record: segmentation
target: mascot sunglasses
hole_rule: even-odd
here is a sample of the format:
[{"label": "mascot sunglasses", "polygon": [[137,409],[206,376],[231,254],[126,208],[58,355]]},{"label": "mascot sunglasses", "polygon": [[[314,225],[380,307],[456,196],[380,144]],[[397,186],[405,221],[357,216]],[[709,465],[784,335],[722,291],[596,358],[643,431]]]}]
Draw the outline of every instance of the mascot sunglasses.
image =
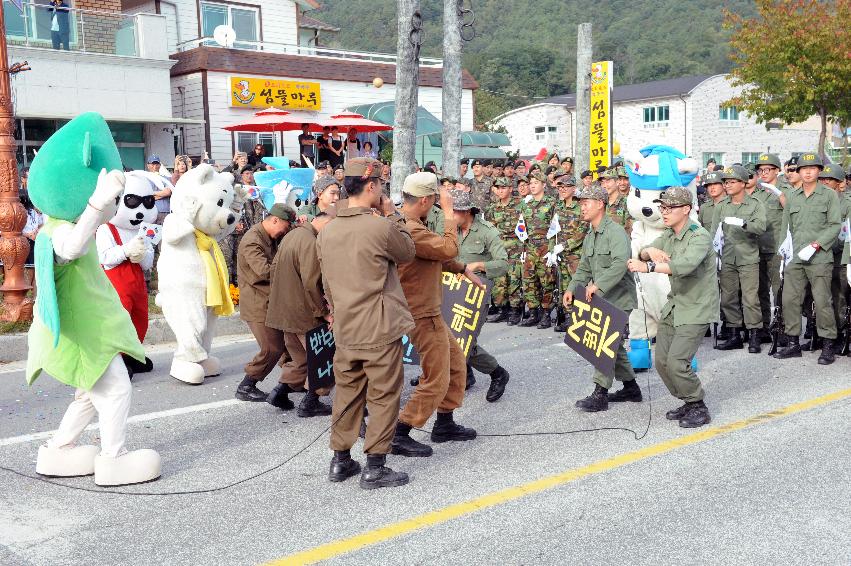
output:
[{"label": "mascot sunglasses", "polygon": [[128,194],[124,196],[124,203],[127,208],[134,209],[142,205],[148,209],[153,209],[155,205],[155,198],[153,195],[141,196],[133,194]]}]

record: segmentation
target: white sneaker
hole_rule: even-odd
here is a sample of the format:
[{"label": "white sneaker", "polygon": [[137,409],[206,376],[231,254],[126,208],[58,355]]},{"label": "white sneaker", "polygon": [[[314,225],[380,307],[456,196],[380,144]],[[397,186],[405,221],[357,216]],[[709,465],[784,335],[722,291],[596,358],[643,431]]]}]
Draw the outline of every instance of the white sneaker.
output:
[{"label": "white sneaker", "polygon": [[148,448],[128,452],[115,458],[106,457],[99,455],[95,458],[94,465],[95,483],[100,486],[116,486],[134,484],[146,482],[159,478],[161,474],[161,460],[159,454],[155,451]]},{"label": "white sneaker", "polygon": [[85,476],[94,474],[95,459],[99,452],[98,446],[84,445],[68,447],[54,448],[43,445],[39,448],[36,467],[36,473],[47,476],[62,477],[68,477]]},{"label": "white sneaker", "polygon": [[205,371],[203,367],[199,364],[182,360],[174,359],[171,365],[170,374],[174,378],[189,384],[197,385],[203,383]]}]

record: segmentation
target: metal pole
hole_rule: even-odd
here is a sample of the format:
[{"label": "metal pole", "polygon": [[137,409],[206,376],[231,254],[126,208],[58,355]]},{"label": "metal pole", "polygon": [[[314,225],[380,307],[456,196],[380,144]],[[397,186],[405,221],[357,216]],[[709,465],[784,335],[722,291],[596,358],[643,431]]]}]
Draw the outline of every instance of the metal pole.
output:
[{"label": "metal pole", "polygon": [[444,0],[444,44],[442,94],[442,159],[441,170],[446,175],[457,177],[459,172],[461,140],[462,68],[461,70],[462,41],[460,27],[461,22],[460,18],[461,0]]},{"label": "metal pole", "polygon": [[416,138],[416,119],[418,98],[419,53],[423,35],[419,0],[397,0],[397,27],[398,31],[397,52],[395,109],[393,139],[393,158],[391,168],[391,197],[396,203],[400,201],[404,179],[412,172],[415,160]]},{"label": "metal pole", "polygon": [[11,98],[11,90],[5,26],[3,10],[0,10],[0,255],[4,268],[4,280],[0,291],[3,295],[3,301],[0,307],[0,320],[14,322],[32,320],[33,300],[26,297],[27,293],[32,287],[26,281],[24,274],[24,264],[29,253],[30,245],[28,239],[21,234],[26,222],[27,214],[19,198],[19,182],[17,165],[15,156],[16,148],[14,137],[15,124]]},{"label": "metal pole", "polygon": [[576,132],[574,169],[581,172],[588,169],[590,161],[590,77],[593,47],[592,40],[592,23],[583,23],[578,26],[577,41],[576,97]]}]

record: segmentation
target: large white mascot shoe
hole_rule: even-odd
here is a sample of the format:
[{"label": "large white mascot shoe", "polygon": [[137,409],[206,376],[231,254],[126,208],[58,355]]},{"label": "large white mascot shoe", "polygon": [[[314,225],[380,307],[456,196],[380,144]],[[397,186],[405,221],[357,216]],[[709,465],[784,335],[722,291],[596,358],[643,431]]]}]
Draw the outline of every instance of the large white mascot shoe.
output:
[{"label": "large white mascot shoe", "polygon": [[217,376],[221,374],[221,363],[219,359],[213,356],[209,356],[207,359],[203,360],[199,363],[204,370],[205,377]]},{"label": "large white mascot shoe", "polygon": [[100,486],[116,486],[142,483],[154,480],[161,476],[161,460],[159,455],[156,451],[149,449],[142,449],[129,452],[115,458],[111,458],[98,455],[95,459],[94,465],[95,483]]},{"label": "large white mascot shoe", "polygon": [[170,375],[176,379],[194,385],[202,384],[204,382],[205,372],[204,368],[200,364],[174,359],[171,364]]},{"label": "large white mascot shoe", "polygon": [[95,473],[95,459],[99,452],[98,446],[84,445],[70,447],[52,448],[44,445],[39,448],[36,467],[36,472],[41,475],[59,477],[71,477],[91,475]]}]

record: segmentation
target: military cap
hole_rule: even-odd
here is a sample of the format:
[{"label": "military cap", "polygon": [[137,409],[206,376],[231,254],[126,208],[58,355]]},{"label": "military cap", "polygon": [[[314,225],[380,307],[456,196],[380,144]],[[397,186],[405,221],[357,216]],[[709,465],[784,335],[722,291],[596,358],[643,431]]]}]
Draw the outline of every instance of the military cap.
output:
[{"label": "military cap", "polygon": [[326,189],[332,185],[337,185],[339,188],[340,182],[336,178],[332,177],[319,177],[314,183],[313,189],[315,194],[318,195],[322,194]]},{"label": "military cap", "polygon": [[826,178],[833,179],[839,181],[843,181],[845,178],[845,173],[841,166],[834,164],[827,164],[822,170],[819,174],[819,178]]},{"label": "military cap", "polygon": [[692,194],[687,188],[674,186],[676,187],[670,187],[663,191],[658,199],[654,199],[653,202],[668,206],[673,206],[692,205]]},{"label": "military cap", "polygon": [[443,184],[444,182],[448,182],[454,185],[459,181],[454,177],[448,176],[444,176],[439,179],[440,184]]},{"label": "military cap", "polygon": [[562,163],[568,162],[572,164],[574,163],[573,158],[573,157],[568,156],[561,160]]},{"label": "military cap", "polygon": [[330,167],[330,162],[327,160],[323,160],[318,163],[316,168],[319,169],[324,169]]},{"label": "military cap", "polygon": [[607,203],[609,199],[608,191],[601,186],[595,183],[588,187],[581,190],[577,197],[580,200],[586,199],[597,200]]},{"label": "military cap", "polygon": [[510,160],[509,160],[504,163],[504,167],[515,167],[515,162]]},{"label": "military cap", "polygon": [[554,181],[557,185],[561,184],[567,186],[576,186],[575,178],[569,174],[563,173],[563,174],[555,177]]},{"label": "military cap", "polygon": [[297,215],[296,211],[291,207],[282,203],[275,203],[269,211],[269,215],[293,223],[296,221]]},{"label": "military cap", "polygon": [[460,162],[461,165],[469,165],[469,159],[462,159]]},{"label": "military cap", "polygon": [[798,165],[798,157],[796,156],[792,156],[786,163],[787,166],[797,167]]},{"label": "military cap", "polygon": [[561,169],[555,166],[550,165],[546,167],[544,171],[546,175],[549,175],[550,173],[554,173],[558,174],[559,171],[563,171]]},{"label": "military cap", "polygon": [[584,179],[584,178],[588,177],[592,177],[593,175],[592,171],[588,170],[584,170],[580,175],[580,178]]},{"label": "military cap", "polygon": [[483,159],[482,161],[482,165],[485,166],[492,166],[493,164],[493,160],[489,159]]},{"label": "military cap", "polygon": [[766,165],[775,167],[779,169],[781,168],[781,163],[778,155],[769,153],[760,154],[756,163],[757,168],[762,165]]},{"label": "military cap", "polygon": [[715,184],[723,184],[723,179],[721,171],[712,171],[706,173],[703,177],[702,181],[704,185]]},{"label": "military cap", "polygon": [[517,183],[527,183],[527,185],[529,181],[529,177],[527,175],[517,176]]},{"label": "military cap", "polygon": [[749,177],[750,178],[756,175],[756,166],[753,162],[748,162],[742,165],[748,171]]},{"label": "military cap", "polygon": [[453,210],[460,211],[465,211],[469,210],[473,212],[473,214],[477,214],[480,210],[472,203],[471,193],[467,191],[457,190],[452,190],[451,195],[453,199]]},{"label": "military cap", "polygon": [[807,153],[800,155],[797,159],[797,166],[799,169],[803,167],[810,166],[815,166],[823,169],[824,167],[823,161],[819,155],[815,153]]},{"label": "military cap", "polygon": [[503,176],[499,177],[497,177],[494,181],[493,185],[496,187],[510,187],[511,183],[509,179]]},{"label": "military cap", "polygon": [[746,168],[740,165],[733,165],[724,169],[720,176],[724,180],[731,179],[738,180],[743,182],[747,182],[749,178],[749,173]]},{"label": "military cap", "polygon": [[538,170],[535,170],[528,175],[529,179],[529,180],[534,179],[536,179],[542,182],[546,183],[548,180],[546,176]]},{"label": "military cap", "polygon": [[482,160],[476,159],[470,163],[471,168],[472,167],[474,167],[478,165],[485,165],[485,164]]},{"label": "military cap", "polygon": [[437,176],[433,172],[424,171],[408,175],[404,180],[402,192],[417,197],[425,197],[438,194],[439,192]]},{"label": "military cap", "polygon": [[608,168],[599,175],[601,179],[618,179],[618,173],[617,168]]},{"label": "military cap", "polygon": [[628,178],[629,178],[629,176],[624,166],[621,165],[616,168],[618,178],[619,177]]},{"label": "military cap", "polygon": [[380,177],[381,171],[383,166],[381,162],[376,159],[366,157],[350,158],[345,162],[344,173],[345,177],[359,177],[363,179]]},{"label": "military cap", "polygon": [[541,167],[539,163],[533,163],[529,168],[530,173],[534,171],[540,171],[541,169]]}]

